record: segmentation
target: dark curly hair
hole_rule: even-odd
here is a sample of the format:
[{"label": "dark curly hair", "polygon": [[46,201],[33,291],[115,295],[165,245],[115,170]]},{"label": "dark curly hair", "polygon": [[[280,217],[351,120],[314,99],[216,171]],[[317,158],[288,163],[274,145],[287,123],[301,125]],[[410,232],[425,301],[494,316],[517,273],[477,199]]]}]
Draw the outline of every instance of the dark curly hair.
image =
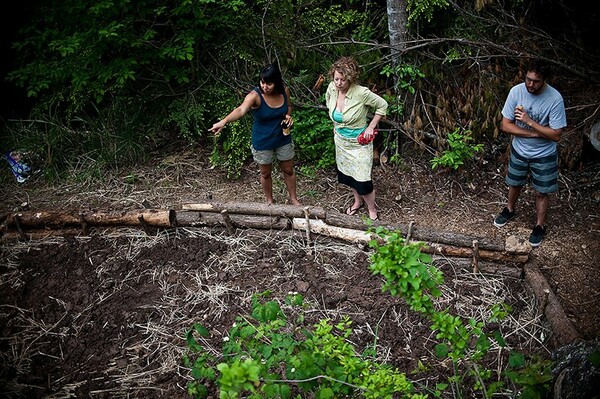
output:
[{"label": "dark curly hair", "polygon": [[544,61],[540,59],[530,59],[527,64],[525,69],[525,73],[530,72],[534,72],[545,81],[552,77],[552,68]]}]

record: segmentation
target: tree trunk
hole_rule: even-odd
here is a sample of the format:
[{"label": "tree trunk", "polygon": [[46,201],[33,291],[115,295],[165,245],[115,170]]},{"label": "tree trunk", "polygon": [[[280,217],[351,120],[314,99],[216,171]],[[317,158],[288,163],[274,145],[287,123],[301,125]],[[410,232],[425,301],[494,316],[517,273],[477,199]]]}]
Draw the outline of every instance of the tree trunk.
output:
[{"label": "tree trunk", "polygon": [[[387,0],[388,34],[389,34],[391,63],[392,67],[396,68],[401,65],[401,55],[405,52],[408,39],[408,25],[407,0]],[[387,144],[382,148],[378,149],[381,164],[385,164],[392,154],[388,153],[394,148],[395,154],[399,154],[402,144],[401,135],[396,132],[394,138],[395,146],[391,146]],[[401,96],[400,83],[398,75],[394,72],[393,79],[394,91],[396,95]],[[404,104],[405,109],[410,109],[410,103],[412,103],[412,95],[408,94]],[[392,138],[388,137],[387,143],[392,143]]]},{"label": "tree trunk", "polygon": [[476,257],[474,248],[452,246],[436,244],[427,244],[427,246],[421,250],[423,252],[431,254],[436,254],[459,257],[484,259],[488,261],[503,262],[518,263],[522,264],[528,262],[529,258],[529,254],[520,254],[502,251],[478,250]]},{"label": "tree trunk", "polygon": [[[291,205],[270,205],[259,203],[233,203],[208,203],[184,204],[181,208],[187,211],[199,211],[207,217],[210,212],[214,213],[226,211],[232,216],[238,214],[272,216],[279,216],[291,218],[306,218],[306,210],[310,219],[318,219],[323,220],[329,225],[356,230],[366,231],[368,227],[362,219],[332,211],[327,211],[319,207],[302,207]],[[506,242],[488,237],[477,237],[448,232],[438,232],[423,227],[409,226],[396,223],[383,224],[382,222],[375,222],[373,226],[382,226],[390,230],[400,230],[405,237],[411,229],[411,239],[444,244],[448,244],[461,247],[471,247],[476,240],[481,250],[501,251],[508,251]],[[510,252],[529,253],[530,248],[524,248],[520,250],[510,250]],[[177,219],[179,220],[181,211],[177,211]],[[188,221],[190,216],[184,216]]]},{"label": "tree trunk", "polygon": [[[390,40],[392,65],[396,66],[400,64],[400,55],[405,50],[408,37],[408,32],[407,27],[408,23],[408,19],[406,7],[407,5],[406,0],[387,0],[388,31]],[[397,88],[397,83],[395,80],[395,84]]]},{"label": "tree trunk", "polygon": [[[293,221],[293,228],[307,230],[305,226],[310,225],[310,231],[339,238],[348,241],[366,244],[373,238],[380,239],[376,234],[368,232],[368,227],[362,219],[332,211],[327,212],[321,207],[304,207],[289,205],[272,205],[252,203],[201,203],[184,205],[182,211],[149,209],[121,212],[105,212],[101,211],[72,213],[56,212],[25,212],[8,215],[5,222],[6,227],[16,229],[21,239],[26,239],[25,233],[33,229],[61,229],[80,226],[82,235],[87,235],[88,226],[142,226],[145,230],[149,227],[223,226],[231,235],[238,228],[249,228],[282,230],[289,229]],[[384,225],[378,220],[375,225],[384,227],[389,230],[400,231],[407,241],[424,241],[428,246],[422,251],[434,254],[473,258],[475,263],[480,259],[505,262],[512,261],[521,263],[527,261],[531,247],[509,237],[505,242],[487,237],[477,237],[449,232],[434,231],[426,228],[394,223]]]}]

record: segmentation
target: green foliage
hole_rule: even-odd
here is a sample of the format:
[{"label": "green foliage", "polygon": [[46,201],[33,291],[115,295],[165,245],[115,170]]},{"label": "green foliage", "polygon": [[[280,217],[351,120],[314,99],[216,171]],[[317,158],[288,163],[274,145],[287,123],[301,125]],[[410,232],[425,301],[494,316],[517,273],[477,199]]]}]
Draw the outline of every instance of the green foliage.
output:
[{"label": "green foliage", "polygon": [[220,387],[220,399],[236,399],[241,392],[248,392],[255,395],[257,392],[256,388],[259,384],[259,375],[262,368],[260,364],[254,359],[247,358],[243,360],[235,359],[231,364],[225,363],[221,363],[216,366],[220,374],[217,382]]},{"label": "green foliage", "polygon": [[389,291],[392,296],[402,296],[413,310],[423,313],[434,313],[432,298],[439,297],[441,293],[438,287],[443,281],[442,273],[431,264],[431,256],[420,252],[424,243],[407,243],[399,232],[395,231],[391,232],[378,226],[376,233],[387,241],[381,245],[378,240],[371,240],[369,245],[376,250],[371,256],[371,262],[370,269],[374,275],[380,274],[384,279],[382,291]]},{"label": "green foliage", "polygon": [[[366,50],[368,46],[353,43],[331,46],[328,56],[323,56],[322,49],[291,45],[325,35],[347,36],[355,32],[365,41],[374,35],[370,15],[357,5],[343,6],[324,1],[299,0],[245,2],[241,0],[209,0],[166,2],[155,0],[139,3],[123,0],[81,1],[75,4],[58,0],[51,0],[36,8],[37,12],[14,45],[18,57],[8,79],[36,99],[35,112],[45,114],[52,109],[48,123],[67,127],[58,134],[67,136],[56,140],[81,143],[70,123],[74,118],[87,119],[93,107],[100,113],[121,108],[126,116],[140,112],[145,118],[129,119],[130,131],[144,132],[145,142],[153,144],[162,139],[160,129],[179,136],[192,143],[205,134],[208,127],[217,120],[215,116],[229,111],[239,104],[229,99],[237,99],[257,82],[258,69],[268,62],[277,61],[284,71],[297,71],[305,81],[290,79],[304,92],[317,75],[328,68],[331,60],[341,55]],[[213,164],[225,167],[231,178],[239,176],[242,165],[249,155],[249,132],[247,120],[230,129],[227,136],[216,141],[212,156]],[[122,157],[132,159],[146,152],[130,139],[127,146],[118,147],[121,154],[109,154],[110,147],[83,150],[91,163],[95,163],[101,170],[105,162],[96,163],[95,155],[103,152],[113,165]],[[332,145],[317,144],[307,148],[307,158],[312,161],[321,148],[329,155]],[[319,160],[322,165],[332,164],[332,155]],[[319,135],[320,129],[317,121],[310,134]],[[66,164],[55,163],[44,168],[49,170]],[[98,137],[97,143],[113,140]],[[47,152],[55,153],[56,143]],[[261,20],[269,23],[247,23]]]},{"label": "green foliage", "polygon": [[432,20],[435,11],[440,10],[447,8],[451,4],[446,0],[408,0],[407,5],[407,10],[409,14],[408,18],[410,22],[414,22],[418,20],[423,19],[429,22]]},{"label": "green foliage", "polygon": [[469,143],[474,140],[471,135],[471,131],[467,130],[461,133],[461,128],[457,128],[456,130],[448,135],[448,144],[449,148],[443,152],[441,156],[434,157],[431,161],[432,169],[439,167],[449,167],[456,170],[463,165],[465,161],[472,159],[475,154],[483,149],[483,144],[473,144]]},{"label": "green foliage", "polygon": [[402,117],[404,113],[404,105],[399,96],[392,95],[386,94],[381,95],[388,103],[388,108],[387,112],[389,117]]},{"label": "green foliage", "polygon": [[190,94],[176,99],[169,105],[168,117],[166,119],[167,124],[173,123],[181,136],[189,142],[193,143],[200,137],[207,134],[202,129],[211,121],[207,121],[205,116],[207,113],[206,104],[198,101],[196,97]]},{"label": "green foliage", "polygon": [[[117,95],[136,89],[136,82],[143,81],[159,82],[168,90],[170,85],[190,82],[194,72],[190,62],[200,56],[198,50],[224,34],[234,22],[240,22],[244,15],[232,12],[244,3],[238,0],[216,1],[206,0],[168,3],[152,0],[140,6],[125,0],[81,1],[76,4],[55,0],[40,7],[37,19],[23,33],[23,39],[13,44],[21,55],[22,65],[8,75],[8,79],[27,89],[28,95],[36,97],[47,94],[54,97],[60,93],[68,101],[71,108],[78,109],[90,102],[102,102],[107,96]],[[43,25],[43,31],[36,28]]]},{"label": "green foliage", "polygon": [[[251,147],[252,121],[251,117],[248,113],[244,118],[226,125],[219,135],[214,137],[210,161],[212,165],[225,168],[228,178],[233,179],[239,178],[244,164],[251,155],[250,145]],[[207,118],[205,128],[207,130],[215,122],[223,118],[240,104],[244,100],[240,96],[236,96],[225,89],[226,88],[215,88],[211,93],[214,102],[210,105],[214,112],[210,113],[212,120]]]},{"label": "green foliage", "polygon": [[400,89],[405,90],[414,95],[416,90],[414,84],[420,79],[424,78],[425,74],[416,66],[407,64],[403,64],[395,66],[389,65],[385,65],[382,69],[381,74],[387,77],[393,77],[395,78]]},{"label": "green foliage", "polygon": [[588,359],[592,365],[596,367],[600,367],[600,349],[594,351],[589,355]]},{"label": "green foliage", "polygon": [[528,362],[523,354],[516,352],[509,353],[509,366],[507,369],[506,374],[512,382],[523,388],[519,399],[541,399],[546,397],[551,391],[553,378],[551,370],[553,362],[534,357]]},{"label": "green foliage", "polygon": [[326,113],[322,110],[311,108],[296,108],[293,113],[294,117],[294,125],[292,131],[292,135],[297,154],[297,161],[306,164],[315,169],[322,169],[327,168],[335,164],[335,147],[332,134],[333,127],[331,122]]},{"label": "green foliage", "polygon": [[[490,397],[504,386],[503,381],[493,381],[493,371],[479,367],[479,363],[488,352],[491,346],[491,341],[495,340],[502,348],[506,343],[497,329],[486,333],[484,328],[486,324],[472,319],[464,321],[461,317],[450,314],[447,310],[437,311],[432,300],[440,295],[439,285],[444,281],[440,271],[431,264],[432,258],[420,252],[423,247],[422,243],[406,243],[399,232],[390,231],[378,226],[374,231],[379,238],[371,240],[369,245],[376,250],[371,256],[371,270],[374,275],[380,274],[384,279],[382,290],[388,291],[394,296],[401,296],[413,310],[420,312],[431,320],[431,329],[436,332],[436,339],[440,341],[435,347],[435,354],[441,358],[449,357],[455,366],[455,375],[448,380],[460,392],[465,386],[467,377],[473,377],[473,391],[483,391],[486,397]],[[526,365],[523,356],[512,352],[509,361],[509,366],[505,374],[514,383],[523,388],[522,398],[541,398],[551,378],[549,374],[549,363],[536,360]],[[499,321],[508,314],[511,308],[503,304],[497,304],[491,307],[491,316],[487,323]],[[456,373],[458,364],[463,364],[467,370],[466,374]],[[437,390],[433,396],[440,397],[441,393]],[[438,389],[445,389],[445,385],[438,385]]]},{"label": "green foliage", "polygon": [[[246,60],[255,75],[256,66],[279,57],[282,65],[307,65],[303,58],[306,52],[296,53],[292,43],[305,36],[351,32],[368,28],[369,17],[357,7],[346,8],[325,2],[287,0],[275,2],[263,0],[251,3],[240,0],[163,2],[155,0],[135,4],[126,0],[81,1],[74,5],[68,2],[54,0],[41,5],[30,25],[24,28],[20,40],[13,44],[19,55],[17,68],[8,75],[9,80],[22,87],[33,97],[48,96],[54,98],[59,95],[67,100],[71,109],[79,109],[89,102],[99,103],[123,94],[144,90],[147,94],[177,96],[190,85],[214,83],[213,66],[221,69],[218,75],[227,75],[223,69],[223,62],[236,63],[243,67]],[[256,19],[257,15],[270,22],[262,25],[247,23]],[[326,64],[313,65],[318,70]]]},{"label": "green foliage", "polygon": [[238,317],[223,345],[223,355],[219,358],[212,357],[201,342],[209,336],[208,330],[199,325],[194,325],[187,334],[186,339],[190,354],[184,355],[184,364],[191,369],[192,380],[188,385],[188,393],[195,398],[205,398],[208,394],[212,383],[217,385],[220,398],[291,398],[294,391],[310,393],[316,398],[361,397],[370,399],[391,398],[398,394],[407,399],[423,399],[427,396],[414,393],[413,385],[405,376],[389,366],[366,359],[359,355],[349,340],[352,334],[351,322],[347,317],[334,325],[328,320],[321,320],[310,329],[303,325],[303,297],[298,294],[289,294],[285,299],[285,311],[277,301],[268,299],[269,292],[252,296],[252,316]]},{"label": "green foliage", "polygon": [[[69,167],[102,173],[103,168],[143,161],[148,148],[164,138],[163,133],[176,131],[188,141],[194,141],[204,130],[207,115],[214,115],[214,99],[198,88],[198,80],[208,81],[212,74],[203,61],[204,57],[227,37],[239,39],[245,31],[237,29],[252,11],[245,8],[244,13],[239,7],[245,4],[239,0],[215,1],[211,0],[187,1],[166,3],[154,0],[142,3],[133,3],[127,0],[81,1],[76,4],[55,0],[39,6],[38,13],[14,45],[19,57],[14,63],[19,66],[8,75],[8,79],[37,99],[31,118],[44,123],[32,130],[22,130],[15,134],[16,142],[42,154],[46,162],[42,170],[56,176]],[[204,94],[193,96],[192,92]],[[235,154],[237,160],[243,156]]]},{"label": "green foliage", "polygon": [[236,179],[240,177],[244,163],[251,154],[250,148],[251,142],[251,122],[246,118],[227,125],[220,135],[215,138],[212,153],[210,159],[211,164],[216,165],[220,165],[226,169],[227,177],[231,179]]},{"label": "green foliage", "polygon": [[394,153],[390,158],[389,163],[393,165],[400,166],[404,165],[404,161],[402,157],[399,153]]}]

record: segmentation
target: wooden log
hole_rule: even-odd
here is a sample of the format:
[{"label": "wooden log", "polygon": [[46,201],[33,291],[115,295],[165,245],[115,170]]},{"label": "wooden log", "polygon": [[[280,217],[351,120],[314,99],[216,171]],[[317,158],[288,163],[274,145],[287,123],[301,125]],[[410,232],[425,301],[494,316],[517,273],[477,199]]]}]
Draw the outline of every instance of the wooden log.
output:
[{"label": "wooden log", "polygon": [[23,228],[62,228],[68,226],[80,226],[84,223],[89,226],[141,226],[143,221],[147,226],[160,227],[172,227],[175,219],[175,211],[171,210],[151,210],[146,209],[142,210],[105,212],[105,211],[68,213],[62,212],[22,212],[9,215],[7,222],[7,227],[14,227],[18,224]]},{"label": "wooden log", "polygon": [[[386,223],[379,221],[372,224],[375,226],[381,226],[390,230],[400,230],[403,236],[407,236],[410,232],[410,240],[454,245],[461,247],[471,247],[474,240],[477,240],[479,249],[485,249],[495,251],[505,251],[505,242],[487,237],[478,237],[449,232],[441,232],[422,227],[406,225],[397,223]],[[330,211],[326,213],[325,221],[330,225],[364,230],[368,229],[367,224],[360,218]]]},{"label": "wooden log", "polygon": [[[370,240],[375,239],[383,243],[381,238],[374,233],[368,233],[360,229],[354,229],[330,225],[320,220],[311,220],[309,228],[311,232],[320,234],[350,242],[367,245]],[[422,248],[422,252],[432,254],[469,258],[473,258],[474,254],[473,248],[458,247],[433,243],[429,243],[425,242],[425,247]],[[516,254],[503,251],[492,251],[479,249],[478,252],[479,259],[501,262],[524,263],[528,261],[529,254]],[[305,219],[297,218],[292,219],[292,227],[301,230],[306,231],[308,224]]]},{"label": "wooden log", "polygon": [[[474,257],[474,248],[459,247],[434,243],[429,243],[425,242],[426,246],[422,250],[422,252],[433,254],[439,254],[447,256],[470,258]],[[490,261],[512,263],[527,263],[529,259],[529,254],[521,254],[502,251],[492,251],[479,249],[478,252],[479,259]]]},{"label": "wooden log", "polygon": [[241,203],[237,202],[221,203],[213,202],[211,203],[206,203],[186,204],[182,205],[182,210],[208,212],[214,212],[218,213],[226,210],[231,214],[259,215],[270,216],[283,216],[291,218],[304,216],[305,208],[307,208],[311,218],[324,219],[326,215],[325,209],[319,207],[305,207],[293,205],[281,204],[274,204],[270,205],[261,203]]},{"label": "wooden log", "polygon": [[[479,260],[478,265],[479,270],[478,273],[486,275],[503,276],[515,279],[523,279],[523,265],[520,265],[512,263],[500,263],[492,261],[487,261]],[[446,256],[432,254],[433,261],[441,265],[446,262],[451,262],[453,266],[453,270],[466,273],[472,273],[472,260],[467,258],[457,258],[459,257],[450,258]]]},{"label": "wooden log", "polygon": [[[229,219],[234,227],[243,228],[270,229],[276,229],[278,230],[290,228],[290,219],[278,216],[261,216],[234,214],[228,214]],[[181,227],[210,226],[211,227],[217,226],[227,228],[226,224],[221,213],[189,211],[176,211],[176,226]]]},{"label": "wooden log", "polygon": [[582,339],[581,335],[575,328],[567,316],[558,300],[547,281],[533,261],[524,266],[525,278],[533,290],[538,303],[538,308],[544,315],[549,322],[554,335],[551,339],[555,341],[557,348]]},{"label": "wooden log", "polygon": [[294,218],[292,221],[292,228],[300,230],[327,236],[343,240],[349,242],[361,244],[367,244],[372,239],[378,237],[374,234],[365,232],[365,231],[329,225],[320,220],[310,220],[310,225],[306,219],[298,218]]}]

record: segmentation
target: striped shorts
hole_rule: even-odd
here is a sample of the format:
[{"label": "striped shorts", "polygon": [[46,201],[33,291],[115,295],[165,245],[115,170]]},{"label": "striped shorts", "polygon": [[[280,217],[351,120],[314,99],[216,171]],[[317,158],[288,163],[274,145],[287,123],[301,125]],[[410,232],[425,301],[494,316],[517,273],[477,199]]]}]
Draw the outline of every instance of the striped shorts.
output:
[{"label": "striped shorts", "polygon": [[510,158],[508,167],[508,171],[505,181],[508,186],[524,186],[527,182],[528,174],[531,173],[531,182],[534,189],[539,193],[546,194],[554,192],[558,190],[558,161],[557,152],[550,155],[538,158],[534,158],[528,159],[518,154],[511,145]]}]

